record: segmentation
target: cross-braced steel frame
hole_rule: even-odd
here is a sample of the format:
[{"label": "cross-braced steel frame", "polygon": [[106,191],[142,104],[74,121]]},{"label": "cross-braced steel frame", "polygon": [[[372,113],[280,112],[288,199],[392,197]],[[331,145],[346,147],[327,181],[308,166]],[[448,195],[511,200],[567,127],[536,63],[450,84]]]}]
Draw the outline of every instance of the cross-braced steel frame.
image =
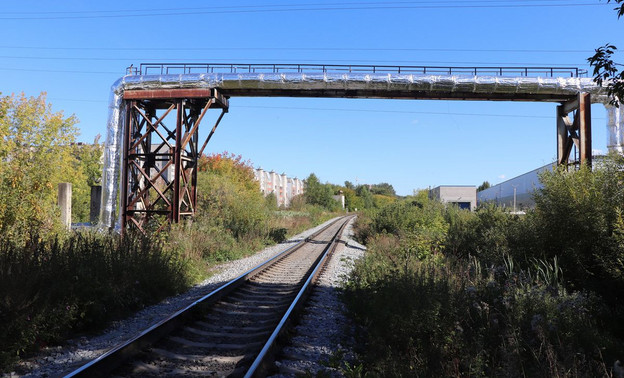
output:
[{"label": "cross-braced steel frame", "polygon": [[[197,172],[198,160],[223,116],[228,110],[228,100],[215,89],[172,90],[148,90],[126,91],[124,95],[126,125],[124,136],[121,200],[122,232],[131,227],[145,233],[149,230],[158,232],[171,223],[176,223],[186,216],[195,215],[197,200]],[[198,135],[200,125],[209,109],[221,109],[221,113],[200,149]]]},{"label": "cross-braced steel frame", "polygon": [[[591,118],[591,107],[590,94],[586,93],[579,93],[576,99],[564,103],[557,107],[557,139],[558,153],[557,155],[558,165],[574,166],[579,167],[586,164],[591,166],[592,162]],[[570,157],[574,148],[574,153],[572,159]],[[573,116],[571,120],[570,115],[571,112]]]}]

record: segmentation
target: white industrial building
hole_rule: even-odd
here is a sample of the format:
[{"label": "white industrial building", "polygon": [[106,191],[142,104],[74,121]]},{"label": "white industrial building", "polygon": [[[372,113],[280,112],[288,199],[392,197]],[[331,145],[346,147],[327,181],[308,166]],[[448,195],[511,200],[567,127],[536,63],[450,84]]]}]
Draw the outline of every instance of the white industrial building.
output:
[{"label": "white industrial building", "polygon": [[476,186],[456,186],[444,185],[433,188],[429,192],[430,198],[438,200],[444,203],[448,203],[456,205],[460,208],[475,211],[477,204]]}]

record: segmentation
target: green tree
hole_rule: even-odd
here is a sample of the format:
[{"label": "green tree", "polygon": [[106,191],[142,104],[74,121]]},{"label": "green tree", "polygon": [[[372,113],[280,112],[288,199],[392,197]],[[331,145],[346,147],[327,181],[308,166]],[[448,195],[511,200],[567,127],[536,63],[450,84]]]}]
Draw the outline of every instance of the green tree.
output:
[{"label": "green tree", "polygon": [[477,192],[478,192],[482,191],[491,187],[491,185],[488,181],[484,181],[479,187],[478,185]]},{"label": "green tree", "polygon": [[99,134],[94,140],[93,144],[89,144],[77,143],[72,145],[72,153],[73,157],[71,174],[64,180],[72,183],[72,222],[88,222],[90,214],[90,207],[91,187],[100,184],[102,173],[102,163],[103,145],[99,143]]},{"label": "green tree", "polygon": [[[606,87],[609,95],[613,97],[611,101],[611,105],[619,106],[619,102],[624,98],[624,71],[618,70],[617,66],[622,66],[613,60],[613,56],[618,47],[608,43],[595,50],[595,54],[591,57],[587,59],[590,65],[594,67],[593,73],[595,82],[600,85],[607,81]],[[624,0],[613,0],[613,2],[619,5],[613,9],[617,11],[618,20],[624,13]],[[610,4],[612,0],[607,0]]]},{"label": "green tree", "polygon": [[98,134],[94,139],[93,144],[84,144],[76,145],[75,155],[81,165],[86,177],[86,182],[89,187],[101,184],[102,172],[102,164],[103,144],[99,143],[101,136]]},{"label": "green tree", "polygon": [[362,207],[366,209],[369,209],[374,207],[374,202],[372,194],[369,189],[367,185],[361,185],[356,188],[356,192],[357,196],[361,198]]},{"label": "green tree", "polygon": [[314,173],[311,173],[305,181],[305,188],[304,195],[307,203],[309,204],[321,206],[330,210],[336,210],[338,207],[338,203],[333,198],[333,192],[331,184],[322,184]]},{"label": "green tree", "polygon": [[2,140],[0,147],[0,233],[8,237],[24,237],[26,233],[40,234],[53,229],[59,224],[56,202],[57,185],[72,176],[73,159],[71,145],[75,140],[78,132],[76,126],[77,120],[73,115],[66,118],[62,112],[53,112],[51,106],[46,100],[46,96],[44,92],[37,97],[27,97],[23,94],[0,97],[0,136]]},{"label": "green tree", "polygon": [[387,183],[379,183],[381,184],[376,184],[372,185],[370,190],[372,194],[375,194],[387,196],[396,196],[396,193],[392,185]]},{"label": "green tree", "polygon": [[350,211],[354,211],[363,209],[363,205],[361,199],[359,198],[354,190],[347,187],[347,188],[343,189],[343,192],[345,196],[345,204],[346,208]]}]

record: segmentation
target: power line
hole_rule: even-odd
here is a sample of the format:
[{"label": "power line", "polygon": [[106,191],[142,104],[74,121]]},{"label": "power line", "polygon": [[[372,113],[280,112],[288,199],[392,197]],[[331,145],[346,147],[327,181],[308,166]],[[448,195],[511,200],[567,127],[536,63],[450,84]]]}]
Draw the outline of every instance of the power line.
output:
[{"label": "power line", "polygon": [[76,102],[85,102],[92,103],[105,104],[108,102],[104,100],[98,100],[82,99],[78,99],[58,98],[47,98],[47,100],[52,101],[57,101]]},{"label": "power line", "polygon": [[119,72],[101,71],[88,71],[66,70],[40,69],[16,68],[4,67],[0,67],[0,71],[9,71],[30,72],[34,72],[55,73],[59,73],[82,74],[112,74],[119,75]]},{"label": "power line", "polygon": [[423,9],[483,9],[487,8],[491,9],[496,8],[531,8],[535,7],[546,8],[583,7],[593,6],[592,7],[608,5],[604,3],[555,4],[509,4],[487,5],[467,5],[463,3],[458,5],[384,5],[362,6],[325,6],[302,8],[260,9],[198,10],[171,11],[166,13],[128,13],[112,15],[105,15],[101,14],[97,15],[59,16],[34,16],[0,17],[0,20],[53,20],[86,19],[121,18],[154,17],[161,16],[191,16],[211,14],[240,14],[263,13],[271,13],[323,11],[375,10]]},{"label": "power line", "polygon": [[564,50],[542,49],[464,49],[442,48],[368,48],[346,47],[260,47],[256,46],[226,47],[165,47],[96,47],[90,46],[76,47],[24,46],[0,45],[0,48],[7,49],[59,50],[70,51],[78,51],[82,50],[89,51],[181,51],[287,51],[343,51],[386,52],[390,51],[403,52],[475,52],[479,53],[486,52],[517,53],[584,53],[593,52],[594,47],[582,50]]},{"label": "power line", "polygon": [[410,114],[433,115],[469,116],[498,117],[535,118],[546,119],[552,119],[552,116],[541,116],[521,114],[505,114],[483,113],[465,113],[443,112],[417,111],[382,110],[368,109],[357,109],[335,108],[298,107],[283,107],[261,106],[232,106],[232,108],[242,108],[265,109],[293,110],[330,111],[352,112],[363,113],[377,113],[400,114]]},{"label": "power line", "polygon": [[[388,110],[364,109],[334,108],[306,107],[271,106],[270,106],[239,105],[241,106],[232,106],[231,109],[260,109],[283,110],[321,111],[353,112],[358,113],[402,114],[421,115],[475,116],[482,117],[506,117],[540,119],[552,119],[552,116],[542,116],[522,114],[506,114],[484,113],[470,113],[448,112],[414,111]],[[82,102],[102,103],[103,104],[108,101],[100,100],[78,99],[58,98],[48,98],[48,100],[55,101]],[[593,118],[596,119],[603,119],[601,118]]]},{"label": "power line", "polygon": [[[222,9],[228,10],[235,9],[256,9],[294,7],[329,6],[353,6],[358,5],[362,6],[381,5],[404,5],[409,4],[432,5],[446,4],[449,6],[456,3],[465,5],[469,1],[463,0],[445,0],[430,1],[375,1],[361,2],[363,1],[349,2],[319,3],[286,4],[240,5],[201,7],[191,8],[196,11]],[[68,11],[50,11],[6,12],[2,14],[14,14],[18,15],[23,14],[29,15],[38,14],[79,14],[130,13],[150,11],[151,12],[180,11],[179,7],[177,8],[134,9],[100,10],[96,10],[78,11],[74,10]],[[479,5],[491,3],[504,3],[518,4],[518,0],[477,0],[472,2]],[[571,0],[519,0],[524,3],[549,3],[564,2],[569,4]]]},{"label": "power line", "polygon": [[[299,59],[297,60],[273,58],[264,58],[262,59],[211,59],[213,63],[230,63],[234,61],[238,64],[249,64],[249,62],[260,62],[263,64],[274,64],[269,62],[279,62],[282,64],[307,64],[311,63],[318,64],[340,63],[345,64],[356,64],[360,63],[380,65],[443,65],[447,66],[452,65],[472,65],[491,66],[495,65],[518,66],[546,66],[555,68],[564,66],[567,67],[571,66],[580,67],[588,66],[588,62],[564,63],[513,62],[477,61],[432,61],[410,60],[403,60],[387,62],[376,60],[354,59]],[[124,58],[92,57],[93,58],[77,57],[51,57],[29,56],[0,56],[3,59],[44,60],[77,61],[117,61],[126,62],[149,61],[155,62],[160,61],[166,61],[167,59]],[[180,59],[185,63],[204,64],[206,59],[191,59]]]}]

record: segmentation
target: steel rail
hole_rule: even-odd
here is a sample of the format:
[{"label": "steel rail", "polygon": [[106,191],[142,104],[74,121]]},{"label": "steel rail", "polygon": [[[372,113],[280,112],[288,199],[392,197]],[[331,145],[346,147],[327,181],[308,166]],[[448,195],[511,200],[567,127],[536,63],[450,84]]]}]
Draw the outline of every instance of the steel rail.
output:
[{"label": "steel rail", "polygon": [[67,374],[63,377],[84,377],[103,376],[109,373],[126,360],[138,353],[145,347],[154,343],[173,331],[201,309],[216,302],[249,280],[302,247],[311,239],[319,235],[346,217],[336,219],[311,235],[239,276],[233,279],[206,295],[196,300],[165,319],[149,327],[130,339],[110,349],[105,353]]},{"label": "steel rail", "polygon": [[307,278],[305,282],[286,312],[254,361],[248,370],[244,377],[249,378],[266,375],[267,370],[276,349],[278,340],[285,333],[287,324],[296,316],[301,309],[312,287],[312,283],[316,281],[329,257],[333,254],[338,244],[340,238],[346,226],[352,218],[352,215],[343,223],[321,255],[314,264],[314,268]]}]

